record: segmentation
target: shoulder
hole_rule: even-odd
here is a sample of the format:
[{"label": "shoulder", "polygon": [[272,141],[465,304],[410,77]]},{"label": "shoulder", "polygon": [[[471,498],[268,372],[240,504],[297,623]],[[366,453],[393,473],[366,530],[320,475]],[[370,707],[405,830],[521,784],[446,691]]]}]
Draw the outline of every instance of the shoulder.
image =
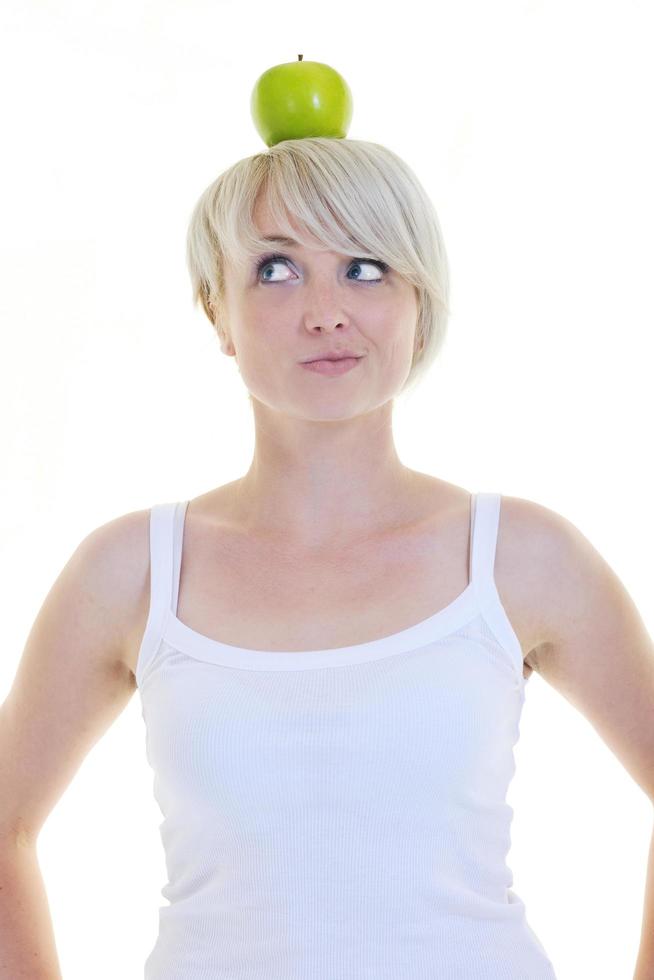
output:
[{"label": "shoulder", "polygon": [[516,602],[529,611],[535,640],[531,661],[536,669],[540,669],[540,660],[562,637],[571,635],[582,610],[587,609],[590,597],[599,595],[600,583],[613,573],[590,541],[573,522],[560,513],[544,505],[529,499],[502,495],[495,570],[500,593],[500,582],[510,582],[510,588]]},{"label": "shoulder", "polygon": [[81,542],[77,549],[85,574],[110,611],[116,632],[121,637],[120,650],[125,663],[129,662],[133,631],[144,602],[149,598],[149,544],[150,508],[129,512],[115,517],[93,529]]},{"label": "shoulder", "polygon": [[149,541],[150,509],[143,509],[122,514],[93,529],[80,544],[93,568],[100,574],[105,575],[118,602],[130,593],[134,575],[138,576],[149,562]]},{"label": "shoulder", "polygon": [[528,561],[550,557],[560,552],[579,531],[569,520],[559,513],[538,502],[525,498],[506,495],[500,495],[500,520],[498,534],[502,533],[509,547],[515,551],[525,555]]}]

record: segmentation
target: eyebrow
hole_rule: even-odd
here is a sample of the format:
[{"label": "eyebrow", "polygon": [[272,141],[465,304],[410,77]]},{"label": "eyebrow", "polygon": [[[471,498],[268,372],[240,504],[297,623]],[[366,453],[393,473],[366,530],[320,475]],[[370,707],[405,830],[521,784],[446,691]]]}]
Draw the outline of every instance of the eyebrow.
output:
[{"label": "eyebrow", "polygon": [[[291,238],[285,237],[283,236],[270,235],[266,236],[262,236],[261,240],[273,242],[279,245],[290,246],[296,246],[301,247],[299,242]],[[362,256],[364,257],[355,257],[355,261],[371,261],[368,257]]]},{"label": "eyebrow", "polygon": [[291,246],[296,246],[300,244],[298,242],[291,238],[277,236],[273,235],[274,236],[263,236],[262,240],[266,241],[270,241],[278,243],[282,245]]},{"label": "eyebrow", "polygon": [[279,245],[288,246],[294,246],[301,247],[300,243],[295,240],[291,238],[280,236],[272,235],[267,236],[262,236],[261,240],[273,242]]}]

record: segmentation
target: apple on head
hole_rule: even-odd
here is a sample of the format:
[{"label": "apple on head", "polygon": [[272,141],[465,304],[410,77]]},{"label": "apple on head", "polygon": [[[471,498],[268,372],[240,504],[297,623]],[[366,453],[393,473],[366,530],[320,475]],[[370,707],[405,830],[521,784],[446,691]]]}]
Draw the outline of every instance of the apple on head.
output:
[{"label": "apple on head", "polygon": [[297,61],[277,65],[264,72],[255,83],[251,97],[251,114],[258,133],[269,147],[283,140],[317,137],[345,138],[352,118],[353,107],[351,91],[344,78],[332,67],[321,62],[304,61],[301,53]]}]

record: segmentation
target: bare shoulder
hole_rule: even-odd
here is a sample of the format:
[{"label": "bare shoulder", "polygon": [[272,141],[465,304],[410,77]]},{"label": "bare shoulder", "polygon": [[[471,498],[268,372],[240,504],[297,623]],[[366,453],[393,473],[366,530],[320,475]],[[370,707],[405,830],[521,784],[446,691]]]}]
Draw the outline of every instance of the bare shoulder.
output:
[{"label": "bare shoulder", "polygon": [[569,586],[555,570],[565,567],[574,567],[574,550],[590,545],[575,525],[563,515],[533,500],[502,494],[495,569],[496,584],[501,598],[509,611],[514,609],[516,618],[525,624],[524,629],[529,636],[529,651],[525,661],[534,669],[539,670],[539,659],[544,657],[556,632],[557,614],[563,594]]},{"label": "bare shoulder", "polygon": [[80,547],[86,552],[87,562],[110,609],[116,632],[120,639],[117,647],[121,663],[131,669],[133,634],[140,612],[149,596],[149,546],[150,508],[122,514],[97,527],[85,538]]}]

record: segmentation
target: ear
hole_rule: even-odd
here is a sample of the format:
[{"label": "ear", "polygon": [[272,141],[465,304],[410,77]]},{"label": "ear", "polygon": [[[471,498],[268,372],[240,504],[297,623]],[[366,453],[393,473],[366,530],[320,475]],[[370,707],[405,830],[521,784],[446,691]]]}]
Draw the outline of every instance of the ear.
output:
[{"label": "ear", "polygon": [[204,291],[202,294],[202,301],[205,312],[215,328],[219,338],[222,352],[229,356],[237,356],[228,331],[222,323],[220,311],[214,305],[210,297]]},{"label": "ear", "polygon": [[221,351],[228,356],[232,356],[236,357],[236,352],[228,330],[225,327],[220,320],[218,315],[216,315],[213,322],[220,340]]},{"label": "ear", "polygon": [[200,294],[200,298],[203,309],[207,317],[213,324],[214,318],[210,302],[204,290],[202,290]]}]

